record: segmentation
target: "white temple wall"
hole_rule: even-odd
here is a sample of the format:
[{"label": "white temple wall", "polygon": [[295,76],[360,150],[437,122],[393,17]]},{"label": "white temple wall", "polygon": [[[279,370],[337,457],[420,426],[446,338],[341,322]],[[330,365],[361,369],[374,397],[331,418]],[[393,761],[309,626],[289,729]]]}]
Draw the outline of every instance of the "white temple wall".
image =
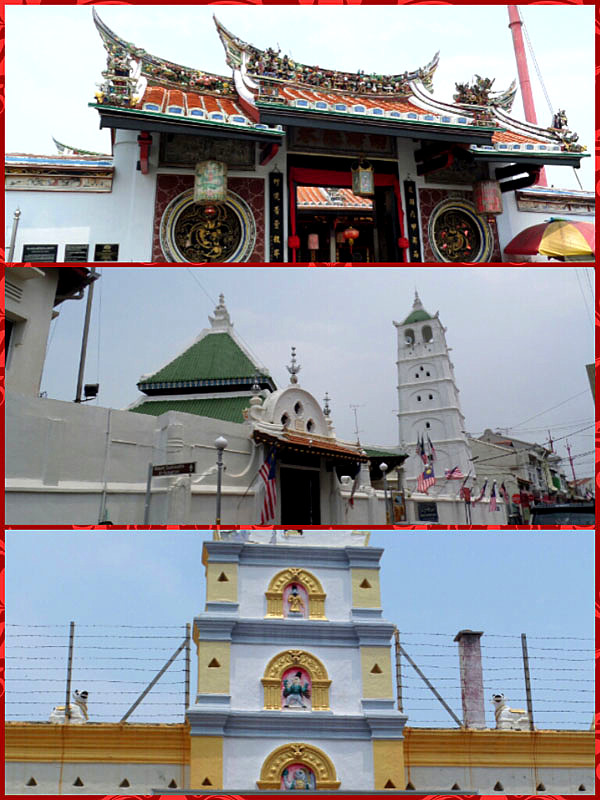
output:
[{"label": "white temple wall", "polygon": [[[330,708],[334,714],[362,714],[360,691],[361,675],[360,652],[358,646],[352,647],[316,646],[309,644],[302,644],[294,639],[293,649],[306,650],[322,662],[332,683],[329,690]],[[264,709],[264,692],[261,679],[270,660],[290,647],[280,644],[235,644],[231,645],[231,679],[230,686],[232,710],[257,711]],[[283,712],[290,717],[290,736],[301,735],[302,727],[302,716],[312,712],[299,709],[288,709]],[[294,722],[298,726],[297,733],[293,734]]]},{"label": "white temple wall", "polygon": [[372,744],[370,740],[352,742],[350,747],[347,740],[306,738],[302,736],[301,725],[295,730],[291,729],[289,739],[270,737],[251,738],[233,737],[225,737],[223,750],[224,784],[230,790],[256,790],[262,764],[271,752],[288,741],[298,741],[315,746],[325,752],[332,761],[341,784],[339,791],[373,789],[373,761]]},{"label": "white temple wall", "polygon": [[[263,618],[266,614],[267,608],[265,593],[271,580],[285,567],[281,566],[275,566],[267,567],[244,564],[243,569],[240,569],[238,581],[239,613],[241,617]],[[351,616],[352,597],[348,574],[347,570],[324,568],[308,568],[321,583],[327,596],[325,602],[325,615],[328,620],[343,621],[349,621]],[[299,566],[296,560],[292,560],[288,566]],[[303,540],[297,539],[290,543],[304,544]]]},{"label": "white temple wall", "polygon": [[[492,767],[456,766],[444,766],[411,767],[409,771],[410,780],[417,793],[449,789],[456,784],[465,792],[472,789],[483,795],[490,795],[501,790],[495,788],[498,781],[502,786],[504,795],[568,794],[583,794],[579,787],[583,784],[587,794],[594,794],[594,779],[593,770],[582,768],[534,768],[524,765],[520,767],[496,766]],[[541,783],[546,787],[543,792],[537,791],[537,786]]]}]

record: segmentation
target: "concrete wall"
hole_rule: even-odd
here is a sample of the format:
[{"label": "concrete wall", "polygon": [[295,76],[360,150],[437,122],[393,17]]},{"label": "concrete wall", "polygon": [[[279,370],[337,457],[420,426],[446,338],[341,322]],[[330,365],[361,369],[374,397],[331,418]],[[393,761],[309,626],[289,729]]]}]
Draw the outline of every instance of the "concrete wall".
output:
[{"label": "concrete wall", "polygon": [[[536,768],[526,765],[519,767],[475,767],[471,766],[427,767],[412,767],[409,771],[409,779],[417,793],[452,789],[455,784],[462,790],[467,791],[473,789],[483,795],[502,794],[507,795],[574,794],[594,794],[594,769],[576,768]],[[542,783],[545,789],[536,789]],[[499,782],[502,788],[496,787]],[[585,789],[579,789],[583,785]]]},{"label": "concrete wall", "polygon": [[6,359],[6,385],[10,390],[37,397],[39,393],[46,352],[49,329],[54,312],[53,308],[58,278],[58,270],[42,270],[38,268],[11,268],[6,270],[5,279],[5,308],[7,320],[12,321],[14,325]]}]

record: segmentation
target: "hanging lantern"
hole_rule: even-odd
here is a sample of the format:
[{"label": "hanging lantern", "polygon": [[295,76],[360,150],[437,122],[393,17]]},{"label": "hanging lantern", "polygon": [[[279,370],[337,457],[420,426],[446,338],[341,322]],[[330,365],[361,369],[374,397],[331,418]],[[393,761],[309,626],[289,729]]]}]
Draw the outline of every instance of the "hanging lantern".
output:
[{"label": "hanging lantern", "polygon": [[348,242],[350,250],[350,254],[352,255],[352,249],[354,242],[359,236],[359,231],[351,226],[349,226],[343,233],[344,239]]},{"label": "hanging lantern", "polygon": [[492,180],[484,180],[478,182],[473,185],[473,196],[475,208],[478,214],[502,214],[503,210],[502,199],[502,195],[499,182]]},{"label": "hanging lantern", "polygon": [[351,169],[352,177],[352,191],[354,195],[361,197],[372,197],[375,191],[374,178],[374,173],[372,165],[363,159],[355,163]]},{"label": "hanging lantern", "polygon": [[195,168],[194,189],[194,201],[202,205],[224,203],[227,198],[227,164],[223,162],[215,161],[210,160],[197,163]]}]

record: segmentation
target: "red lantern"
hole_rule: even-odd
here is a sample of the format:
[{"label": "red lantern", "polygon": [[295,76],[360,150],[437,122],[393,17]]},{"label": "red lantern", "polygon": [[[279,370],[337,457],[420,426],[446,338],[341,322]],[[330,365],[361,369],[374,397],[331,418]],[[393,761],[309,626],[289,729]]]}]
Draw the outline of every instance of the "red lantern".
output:
[{"label": "red lantern", "polygon": [[298,235],[290,235],[288,238],[288,244],[291,249],[298,249],[300,246],[300,239]]},{"label": "red lantern", "polygon": [[350,226],[344,230],[343,234],[344,238],[348,243],[350,248],[350,252],[352,255],[352,250],[353,244],[355,239],[357,239],[359,235],[359,231]]},{"label": "red lantern", "polygon": [[478,214],[487,214],[492,215],[501,214],[503,210],[502,201],[502,195],[498,181],[490,180],[478,181],[473,186],[473,198],[475,207]]}]

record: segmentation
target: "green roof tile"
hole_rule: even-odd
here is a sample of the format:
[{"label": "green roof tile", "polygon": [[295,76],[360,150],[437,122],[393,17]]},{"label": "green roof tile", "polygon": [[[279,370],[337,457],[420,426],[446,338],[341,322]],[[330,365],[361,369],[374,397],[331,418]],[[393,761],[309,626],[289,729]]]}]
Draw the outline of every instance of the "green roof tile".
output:
[{"label": "green roof tile", "polygon": [[428,320],[433,318],[424,310],[415,310],[406,318],[402,324],[408,324]]},{"label": "green roof tile", "polygon": [[[252,377],[256,372],[256,366],[227,332],[222,333],[210,333],[194,344],[168,364],[151,376],[140,380],[141,384],[204,379],[226,379],[246,377]],[[268,374],[262,370],[261,374]]]},{"label": "green roof tile", "polygon": [[242,411],[250,406],[250,397],[225,397],[223,398],[197,399],[181,400],[180,399],[153,401],[147,401],[132,409],[132,413],[137,413],[158,416],[169,411],[177,411],[232,422],[240,423],[244,422]]}]

